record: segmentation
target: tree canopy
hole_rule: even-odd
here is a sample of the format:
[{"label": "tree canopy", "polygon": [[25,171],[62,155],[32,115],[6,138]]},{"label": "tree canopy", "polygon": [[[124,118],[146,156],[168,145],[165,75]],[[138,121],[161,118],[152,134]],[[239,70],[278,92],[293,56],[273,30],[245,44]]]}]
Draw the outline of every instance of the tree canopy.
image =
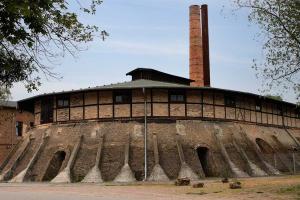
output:
[{"label": "tree canopy", "polygon": [[59,77],[52,70],[52,64],[57,58],[62,57],[67,53],[74,55],[80,48],[80,44],[89,42],[93,40],[96,35],[104,37],[109,36],[105,31],[94,25],[85,24],[80,21],[77,13],[71,11],[69,3],[76,4],[81,12],[87,14],[94,15],[96,11],[97,6],[101,4],[102,0],[92,0],[81,2],[89,6],[83,6],[79,0],[74,1],[60,0],[0,0],[0,97],[4,95],[9,94],[9,90],[15,82],[23,82],[28,91],[36,90],[40,85],[40,74],[41,72],[48,77]]},{"label": "tree canopy", "polygon": [[265,95],[265,97],[276,100],[281,101],[283,101],[283,98],[279,95],[271,95],[267,94],[269,95]]},{"label": "tree canopy", "polygon": [[234,0],[235,4],[240,8],[246,8],[250,9],[249,20],[259,26],[261,30],[261,35],[263,39],[263,50],[264,60],[255,60],[254,68],[257,70],[259,76],[261,76],[264,81],[265,89],[268,91],[273,88],[279,86],[286,90],[290,88],[293,88],[299,99],[300,91],[300,15],[300,0]]}]

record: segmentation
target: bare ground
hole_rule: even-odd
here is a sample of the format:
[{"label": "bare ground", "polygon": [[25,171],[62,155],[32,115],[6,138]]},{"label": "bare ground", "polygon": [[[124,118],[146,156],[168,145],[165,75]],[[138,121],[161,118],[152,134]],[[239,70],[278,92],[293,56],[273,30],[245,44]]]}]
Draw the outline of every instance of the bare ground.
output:
[{"label": "bare ground", "polygon": [[181,187],[175,186],[171,183],[161,184],[156,184],[137,182],[139,183],[128,185],[124,185],[108,183],[102,184],[60,184],[38,183],[24,183],[20,184],[2,183],[0,185],[0,200],[13,200],[17,199],[28,200],[57,200],[55,199],[64,200],[118,200],[148,200],[152,199],[159,200],[184,200],[205,199],[209,200],[222,199],[228,200],[233,199],[267,199],[277,200],[300,199],[300,176],[283,176],[279,177],[273,177],[255,178],[239,179],[243,188],[235,190],[229,189],[229,184],[225,184],[221,183],[220,179],[212,179],[203,181],[205,184],[204,188],[193,188],[190,186],[183,186]]}]

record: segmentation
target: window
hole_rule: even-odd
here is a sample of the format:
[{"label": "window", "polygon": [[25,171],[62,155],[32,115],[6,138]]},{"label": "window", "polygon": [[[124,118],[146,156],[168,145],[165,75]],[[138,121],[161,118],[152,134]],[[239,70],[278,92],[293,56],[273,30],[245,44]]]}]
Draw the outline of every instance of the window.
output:
[{"label": "window", "polygon": [[234,96],[228,95],[226,96],[225,97],[225,106],[234,107],[236,106],[236,101]]},{"label": "window", "polygon": [[300,107],[296,107],[295,114],[296,112],[296,116],[299,120],[300,118]]},{"label": "window", "polygon": [[114,103],[119,104],[130,104],[132,100],[132,98],[131,91],[118,91],[114,92]]},{"label": "window", "polygon": [[16,134],[18,137],[22,137],[23,126],[23,122],[21,122],[17,121],[16,124]]},{"label": "window", "polygon": [[54,103],[53,98],[54,100],[53,96],[47,96],[43,98],[42,97],[41,104],[41,112],[40,123],[43,124],[48,123],[52,123],[53,121],[53,109]]},{"label": "window", "polygon": [[30,128],[33,128],[34,126],[34,122],[30,122]]},{"label": "window", "polygon": [[255,110],[258,111],[262,111],[262,105],[261,101],[257,100],[255,106]]},{"label": "window", "polygon": [[68,99],[70,99],[68,95],[64,95],[62,96],[58,96],[57,99],[57,106],[58,108],[62,108],[69,107],[70,103],[69,102],[70,100]]},{"label": "window", "polygon": [[169,98],[171,103],[184,103],[186,98],[185,92],[183,91],[178,91],[174,90],[176,91],[169,91]]},{"label": "window", "polygon": [[277,104],[278,113],[279,115],[283,115],[283,106],[281,104]]}]

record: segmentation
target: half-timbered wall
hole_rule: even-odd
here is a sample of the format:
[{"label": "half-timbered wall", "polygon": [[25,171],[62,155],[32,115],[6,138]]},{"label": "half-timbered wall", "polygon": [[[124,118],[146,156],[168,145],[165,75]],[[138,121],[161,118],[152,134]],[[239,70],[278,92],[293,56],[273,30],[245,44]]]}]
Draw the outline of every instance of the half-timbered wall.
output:
[{"label": "half-timbered wall", "polygon": [[[283,103],[281,104],[275,101],[262,99],[258,99],[254,96],[233,93],[229,94],[221,91],[205,90],[184,90],[185,98],[183,102],[174,102],[170,101],[169,93],[174,90],[166,89],[146,89],[146,96],[141,89],[133,89],[131,92],[131,103],[115,103],[114,98],[114,91],[110,90],[100,91],[88,91],[77,93],[73,93],[69,95],[69,106],[61,108],[57,106],[56,96],[53,96],[54,100],[53,117],[53,122],[62,122],[88,120],[92,120],[129,119],[140,118],[144,117],[144,98],[147,98],[147,117],[152,118],[196,119],[194,118],[205,119],[215,119],[241,121],[261,124],[282,126],[284,121],[284,125],[288,127],[300,127],[300,120],[294,106]],[[41,100],[36,100],[35,105],[35,125],[40,124],[41,118]],[[235,98],[235,104],[227,104],[225,98],[229,98]]]}]

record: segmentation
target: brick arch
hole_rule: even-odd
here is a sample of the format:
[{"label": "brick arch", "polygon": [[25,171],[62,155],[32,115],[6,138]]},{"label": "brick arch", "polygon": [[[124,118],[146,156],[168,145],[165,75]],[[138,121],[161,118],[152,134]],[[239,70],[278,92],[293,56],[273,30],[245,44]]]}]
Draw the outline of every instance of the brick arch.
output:
[{"label": "brick arch", "polygon": [[210,145],[206,143],[201,141],[201,142],[195,144],[194,147],[195,151],[198,147],[203,147],[210,148]]},{"label": "brick arch", "polygon": [[212,175],[210,167],[210,163],[209,159],[210,155],[210,149],[204,146],[198,146],[196,150],[201,166],[203,171],[205,175],[205,177],[211,177]]},{"label": "brick arch", "polygon": [[42,181],[50,181],[57,176],[59,172],[61,169],[63,163],[66,157],[66,152],[61,150],[58,150],[52,157],[52,158],[42,179]]},{"label": "brick arch", "polygon": [[256,138],[255,141],[258,146],[262,152],[262,153],[269,154],[273,154],[275,152],[272,146],[264,140],[260,138]]}]

